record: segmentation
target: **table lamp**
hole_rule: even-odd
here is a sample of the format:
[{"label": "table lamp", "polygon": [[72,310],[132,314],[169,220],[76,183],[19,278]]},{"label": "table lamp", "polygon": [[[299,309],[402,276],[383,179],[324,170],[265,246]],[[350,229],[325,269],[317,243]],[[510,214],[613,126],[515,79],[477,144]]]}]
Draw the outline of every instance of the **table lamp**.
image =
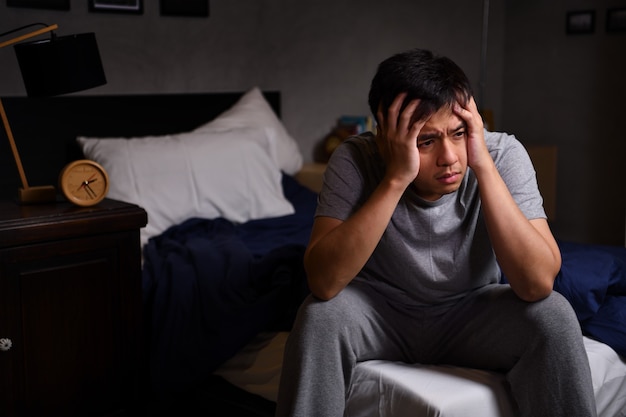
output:
[{"label": "table lamp", "polygon": [[[106,80],[103,69],[94,33],[87,33],[63,36],[57,36],[53,31],[59,28],[57,24],[49,25],[38,23],[21,27],[1,34],[1,37],[35,26],[44,26],[44,27],[0,43],[0,49],[13,44],[28,97],[47,97],[80,91],[106,84]],[[56,190],[54,186],[29,186],[1,98],[0,97],[0,113],[22,184],[18,191],[18,203],[25,204],[51,202],[56,200]],[[25,40],[46,33],[50,33],[50,39],[20,43]]]}]

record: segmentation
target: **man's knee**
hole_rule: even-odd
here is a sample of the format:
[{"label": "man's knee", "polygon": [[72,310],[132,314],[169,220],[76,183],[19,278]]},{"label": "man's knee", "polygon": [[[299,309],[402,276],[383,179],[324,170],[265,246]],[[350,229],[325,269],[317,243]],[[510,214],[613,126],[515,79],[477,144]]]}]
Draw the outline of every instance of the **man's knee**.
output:
[{"label": "man's knee", "polygon": [[347,326],[358,321],[352,319],[354,315],[359,315],[358,311],[359,309],[358,295],[350,286],[343,290],[335,297],[327,301],[318,299],[311,295],[308,296],[300,307],[296,321],[297,325],[306,327],[309,332],[326,335],[338,332],[344,332]]},{"label": "man's knee", "polygon": [[542,300],[531,304],[529,311],[529,316],[532,322],[540,333],[548,336],[565,337],[569,336],[578,337],[580,334],[580,326],[574,311],[569,301],[558,292],[553,291],[549,296]]}]

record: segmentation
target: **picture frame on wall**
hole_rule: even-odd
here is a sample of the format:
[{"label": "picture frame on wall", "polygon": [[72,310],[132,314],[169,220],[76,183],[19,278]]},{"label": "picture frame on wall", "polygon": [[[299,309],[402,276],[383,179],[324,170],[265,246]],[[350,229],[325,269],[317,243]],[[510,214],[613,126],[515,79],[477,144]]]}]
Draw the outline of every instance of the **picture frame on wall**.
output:
[{"label": "picture frame on wall", "polygon": [[198,17],[209,17],[209,0],[188,0],[184,1],[178,0],[160,0],[160,14],[163,16],[175,16]]},{"label": "picture frame on wall", "polygon": [[89,0],[89,12],[105,12],[118,13],[141,14],[143,13],[143,0]]},{"label": "picture frame on wall", "polygon": [[626,8],[613,8],[607,10],[606,19],[606,31],[610,33],[626,32]]},{"label": "picture frame on wall", "polygon": [[9,7],[37,8],[43,9],[62,10],[70,10],[70,0],[7,0],[6,4]]},{"label": "picture frame on wall", "polygon": [[576,11],[568,12],[566,18],[566,34],[592,34],[595,30],[595,10],[585,10],[583,11]]}]

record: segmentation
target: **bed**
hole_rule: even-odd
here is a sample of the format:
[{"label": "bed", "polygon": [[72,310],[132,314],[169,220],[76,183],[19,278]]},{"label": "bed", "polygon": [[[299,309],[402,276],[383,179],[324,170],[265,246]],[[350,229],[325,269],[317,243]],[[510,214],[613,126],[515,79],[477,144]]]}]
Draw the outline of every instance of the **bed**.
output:
[{"label": "bed", "polygon": [[[31,185],[55,183],[59,170],[70,160],[86,157],[101,163],[108,170],[112,184],[108,197],[138,204],[148,212],[148,226],[142,230],[144,311],[146,366],[146,395],[153,414],[169,414],[172,410],[228,416],[272,416],[280,374],[282,350],[297,308],[308,292],[302,263],[324,166],[304,163],[296,142],[280,122],[281,93],[254,88],[245,92],[98,96],[69,96],[46,99],[2,98],[18,144],[29,144],[20,151]],[[555,287],[572,302],[583,329],[600,417],[626,416],[626,248],[559,241],[564,262]],[[371,361],[358,364],[347,400],[346,416],[460,416],[507,417],[516,415],[504,378],[499,374],[455,367]],[[552,205],[550,184],[541,178],[554,175],[554,148],[528,147],[536,164],[547,207]],[[19,180],[4,148],[0,148],[0,190],[3,198],[13,198]]]}]

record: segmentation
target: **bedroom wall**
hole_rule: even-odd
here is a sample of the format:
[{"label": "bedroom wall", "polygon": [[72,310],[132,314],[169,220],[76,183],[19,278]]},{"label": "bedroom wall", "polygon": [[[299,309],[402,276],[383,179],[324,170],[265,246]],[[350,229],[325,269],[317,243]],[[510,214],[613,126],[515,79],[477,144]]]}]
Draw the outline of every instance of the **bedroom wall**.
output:
[{"label": "bedroom wall", "polygon": [[[502,124],[500,128],[514,133],[525,143],[553,144],[558,146],[557,185],[557,215],[551,226],[556,236],[564,239],[585,242],[623,245],[626,207],[626,187],[624,183],[624,158],[626,154],[626,135],[623,128],[626,91],[626,33],[610,34],[605,31],[605,11],[611,7],[626,7],[626,2],[613,0],[556,0],[549,2],[534,0],[508,0],[506,4]],[[565,30],[566,12],[575,10],[596,10],[596,31],[588,35],[567,35]]]},{"label": "bedroom wall", "polygon": [[[283,99],[283,120],[288,130],[298,141],[306,160],[311,160],[316,143],[332,128],[337,117],[343,114],[367,114],[366,93],[377,63],[391,54],[415,46],[430,48],[454,58],[467,72],[479,97],[483,97],[479,83],[483,0],[390,0],[383,2],[368,0],[210,0],[210,18],[160,17],[156,0],[146,0],[143,16],[87,12],[87,1],[71,0],[71,11],[8,8],[5,2],[0,3],[0,32],[24,24],[41,21],[60,24],[59,34],[96,31],[109,84],[80,94],[216,91],[243,91],[255,85],[268,90],[281,90]],[[496,128],[514,133],[524,142],[559,145],[557,219],[551,224],[557,237],[591,243],[624,244],[626,190],[619,172],[624,151],[624,135],[617,131],[618,112],[623,111],[624,81],[619,69],[624,67],[624,35],[608,36],[603,29],[605,8],[622,4],[617,0],[486,0],[490,5],[488,61],[483,106],[494,110]],[[24,95],[24,89],[11,47],[0,50],[0,95]],[[577,37],[564,36],[565,12],[590,8],[598,11],[596,33]]]},{"label": "bedroom wall", "polygon": [[[262,89],[281,90],[283,100],[283,119],[287,128],[299,142],[306,160],[312,160],[314,146],[332,129],[338,116],[345,114],[368,114],[366,101],[370,80],[378,63],[393,53],[417,46],[429,48],[450,56],[463,66],[476,86],[479,81],[483,0],[444,0],[435,2],[424,0],[389,0],[385,2],[362,0],[210,0],[210,18],[160,17],[157,0],[144,0],[144,15],[124,15],[87,12],[87,1],[71,0],[71,11],[55,11],[39,9],[8,8],[3,1],[0,7],[0,31],[39,21],[59,24],[59,35],[92,31],[96,33],[108,80],[108,85],[81,94],[217,91],[242,91],[258,84]],[[0,51],[3,75],[0,80],[0,95],[24,95],[24,90],[12,47]],[[492,36],[490,73],[492,80],[500,80],[502,71],[502,36]],[[492,31],[497,35],[502,31],[503,0],[491,0]],[[489,106],[499,105],[498,81],[494,81],[485,102]]]}]

